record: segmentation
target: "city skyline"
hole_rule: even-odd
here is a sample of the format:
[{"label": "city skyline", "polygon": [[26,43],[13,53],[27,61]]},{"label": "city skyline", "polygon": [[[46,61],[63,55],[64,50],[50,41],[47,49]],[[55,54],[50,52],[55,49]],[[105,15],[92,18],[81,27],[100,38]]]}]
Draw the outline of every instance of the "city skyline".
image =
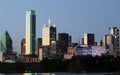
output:
[{"label": "city skyline", "polygon": [[94,33],[95,35],[95,41],[99,42],[104,35],[108,33],[108,28],[111,27],[118,27],[119,30],[120,28],[120,14],[119,16],[120,10],[119,11],[120,4],[119,6],[120,1],[118,0],[114,1],[110,0],[103,1],[105,0],[97,1],[93,0],[93,2],[91,1],[85,0],[84,2],[83,0],[77,1],[69,0],[71,1],[63,1],[65,0],[58,1],[52,0],[54,1],[17,1],[13,0],[11,1],[3,0],[5,1],[0,1],[1,14],[0,15],[1,16],[0,21],[0,35],[2,35],[4,31],[8,31],[10,35],[13,40],[13,44],[14,50],[17,50],[17,52],[20,52],[20,43],[23,37],[24,39],[25,35],[25,14],[27,10],[31,10],[32,9],[36,11],[36,33],[37,38],[42,37],[42,29],[43,25],[47,23],[48,19],[50,18],[52,22],[53,23],[55,24],[57,29],[57,33],[62,33],[66,32],[70,34],[72,37],[72,41],[74,42],[78,42],[78,40],[82,38],[84,33]]}]

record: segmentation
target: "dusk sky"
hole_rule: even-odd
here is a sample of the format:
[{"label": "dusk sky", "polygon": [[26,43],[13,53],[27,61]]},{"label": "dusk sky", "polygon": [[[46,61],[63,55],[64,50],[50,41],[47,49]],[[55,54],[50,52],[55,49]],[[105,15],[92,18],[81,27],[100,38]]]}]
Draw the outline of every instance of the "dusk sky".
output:
[{"label": "dusk sky", "polygon": [[22,38],[26,37],[25,36],[25,19],[26,11],[29,10],[35,10],[36,12],[36,29],[37,36],[35,37],[42,37],[42,34],[41,36],[43,24],[47,24],[49,18],[51,19],[51,23],[55,24],[57,28],[57,33],[61,33],[65,32],[70,34],[71,36],[72,34],[72,42],[78,42],[78,40],[82,38],[84,33],[94,33],[95,35],[95,39],[98,43],[102,37],[106,34],[108,34],[108,28],[111,27],[118,27],[120,30],[120,0],[0,0],[0,36],[4,34],[2,33],[7,30],[9,33],[13,41],[13,45],[14,49],[15,50],[20,53],[21,43]]}]

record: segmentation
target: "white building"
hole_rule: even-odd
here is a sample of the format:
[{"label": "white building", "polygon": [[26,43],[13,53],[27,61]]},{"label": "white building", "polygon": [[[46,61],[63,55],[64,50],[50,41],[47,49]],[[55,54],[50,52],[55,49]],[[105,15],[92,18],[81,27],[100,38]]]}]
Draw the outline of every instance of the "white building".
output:
[{"label": "white building", "polygon": [[52,40],[53,41],[56,41],[56,29],[55,25],[51,25],[50,20],[49,18],[48,25],[44,25],[42,29],[42,46],[46,46],[51,45]]}]

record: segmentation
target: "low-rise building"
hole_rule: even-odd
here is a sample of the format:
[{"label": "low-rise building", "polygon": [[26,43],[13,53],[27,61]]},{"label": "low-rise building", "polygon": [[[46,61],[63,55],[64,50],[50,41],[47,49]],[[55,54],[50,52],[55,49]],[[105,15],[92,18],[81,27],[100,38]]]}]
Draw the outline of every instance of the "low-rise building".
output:
[{"label": "low-rise building", "polygon": [[75,52],[75,47],[71,47],[73,46],[69,47],[68,46],[67,52],[68,53],[64,54],[64,59],[70,59],[74,56]]},{"label": "low-rise building", "polygon": [[39,62],[38,57],[37,55],[23,55],[23,57],[22,62],[29,63]]}]

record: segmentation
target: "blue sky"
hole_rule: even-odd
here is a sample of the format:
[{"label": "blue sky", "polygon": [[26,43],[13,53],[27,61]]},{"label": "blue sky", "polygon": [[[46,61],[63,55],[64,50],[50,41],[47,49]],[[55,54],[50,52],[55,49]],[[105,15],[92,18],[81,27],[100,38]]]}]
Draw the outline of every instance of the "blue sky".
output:
[{"label": "blue sky", "polygon": [[115,26],[119,28],[120,30],[120,0],[0,0],[0,35],[2,35],[5,30],[7,30],[11,36],[13,40],[14,48],[14,50],[17,50],[17,52],[20,52],[20,43],[22,38],[25,37],[25,15],[27,10],[32,10],[30,9],[36,10],[36,17],[37,37],[41,37],[41,33],[43,25],[48,23],[48,19],[50,18],[52,23],[56,25],[58,34],[60,32],[66,32],[72,35],[72,41],[75,42],[82,38],[84,33],[94,33],[95,35],[95,40],[99,42],[99,41],[104,35],[108,33],[108,28],[111,27]]}]

